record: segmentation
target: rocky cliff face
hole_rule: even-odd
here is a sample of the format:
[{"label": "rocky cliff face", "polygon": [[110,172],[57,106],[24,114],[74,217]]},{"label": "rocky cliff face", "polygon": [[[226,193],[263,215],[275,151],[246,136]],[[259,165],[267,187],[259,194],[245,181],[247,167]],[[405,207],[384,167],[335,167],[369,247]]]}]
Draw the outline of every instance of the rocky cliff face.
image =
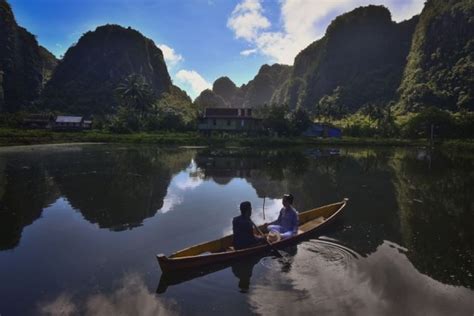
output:
[{"label": "rocky cliff face", "polygon": [[294,68],[290,78],[280,89],[279,93],[273,97],[275,101],[281,103],[287,103],[293,108],[300,106],[313,110],[324,96],[337,98],[345,107],[345,111],[349,113],[354,112],[367,103],[378,104],[384,104],[393,99],[399,86],[408,53],[410,48],[413,31],[419,18],[415,17],[410,20],[398,24],[392,21],[390,12],[384,6],[369,6],[359,8],[338,17],[330,24],[324,37],[309,46],[297,55],[295,59]]},{"label": "rocky cliff face", "polygon": [[45,90],[43,99],[44,107],[74,113],[86,114],[101,113],[111,113],[115,111],[117,104],[116,94],[115,90],[120,83],[131,74],[140,74],[158,97],[165,92],[170,92],[172,84],[161,50],[150,40],[137,31],[130,28],[126,28],[116,25],[99,26],[95,31],[87,32],[81,37],[77,44],[68,49],[63,59],[59,64]]},{"label": "rocky cliff face", "polygon": [[434,106],[455,111],[465,110],[474,111],[474,2],[470,0],[428,0],[420,16],[420,20],[414,33],[412,45],[400,90],[400,101],[397,107],[403,111],[417,111],[426,106]]},{"label": "rocky cliff face", "polygon": [[243,107],[254,108],[271,103],[273,95],[288,78],[291,72],[292,67],[285,65],[275,64],[273,65],[263,65],[255,77],[246,84],[238,87],[227,77],[223,77],[219,78],[214,82],[212,90],[206,90],[202,92],[195,102],[200,108],[211,107]]},{"label": "rocky cliff face", "polygon": [[244,106],[253,108],[261,106],[265,104],[270,104],[273,96],[281,86],[289,77],[291,73],[292,67],[287,65],[274,64],[272,65],[263,65],[254,79],[249,82],[241,88],[244,93]]},{"label": "rocky cliff face", "polygon": [[48,78],[48,74],[54,69],[57,61],[55,57],[45,49],[39,45],[35,37],[25,29],[19,26],[16,21],[10,5],[4,0],[0,0],[0,111],[7,111],[12,112],[29,106],[39,97],[44,85]]}]

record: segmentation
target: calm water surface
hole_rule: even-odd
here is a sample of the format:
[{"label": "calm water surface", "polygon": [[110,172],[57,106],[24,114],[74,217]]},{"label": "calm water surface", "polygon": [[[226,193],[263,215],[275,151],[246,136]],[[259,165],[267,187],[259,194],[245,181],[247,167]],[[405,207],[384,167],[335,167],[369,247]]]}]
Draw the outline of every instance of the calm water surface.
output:
[{"label": "calm water surface", "polygon": [[[434,152],[421,149],[345,148],[316,148],[273,150],[230,149],[166,149],[153,146],[71,145],[67,146],[42,146],[0,149],[0,315],[84,314],[97,315],[124,313],[149,315],[162,314],[245,314],[396,315],[474,315],[474,155]],[[270,254],[172,278],[162,277],[154,254],[172,252],[197,243],[221,237],[231,231],[231,218],[239,214],[238,205],[242,200],[252,201],[254,222],[263,223],[262,204],[264,196],[266,221],[275,219],[281,206],[281,195],[287,192],[294,193],[296,208],[301,211],[349,197],[350,201],[341,220],[323,233],[284,251],[286,260],[277,259]]]}]

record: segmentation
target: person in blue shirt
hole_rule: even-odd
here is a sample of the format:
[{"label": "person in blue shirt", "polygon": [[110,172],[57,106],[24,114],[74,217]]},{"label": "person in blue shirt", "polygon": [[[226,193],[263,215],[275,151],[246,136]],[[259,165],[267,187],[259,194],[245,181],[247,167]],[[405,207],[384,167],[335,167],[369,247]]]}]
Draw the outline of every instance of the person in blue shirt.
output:
[{"label": "person in blue shirt", "polygon": [[241,215],[233,218],[232,224],[233,228],[233,245],[236,250],[250,247],[255,246],[263,241],[263,237],[258,237],[254,235],[253,224],[250,218],[252,213],[252,209],[250,201],[245,201],[240,204]]},{"label": "person in blue shirt", "polygon": [[280,211],[279,216],[274,222],[267,224],[267,229],[269,232],[273,230],[279,232],[282,239],[290,237],[296,235],[298,231],[299,223],[298,213],[292,205],[294,200],[293,195],[289,194],[284,194],[282,201],[283,207]]}]

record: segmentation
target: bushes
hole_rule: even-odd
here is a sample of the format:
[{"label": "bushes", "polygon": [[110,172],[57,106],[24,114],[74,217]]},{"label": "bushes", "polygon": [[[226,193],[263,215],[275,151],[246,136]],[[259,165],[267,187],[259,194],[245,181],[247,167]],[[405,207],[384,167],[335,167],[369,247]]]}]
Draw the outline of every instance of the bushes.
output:
[{"label": "bushes", "polygon": [[434,132],[434,136],[442,138],[449,138],[456,135],[456,125],[454,120],[450,113],[434,107],[430,107],[425,109],[421,112],[409,119],[402,128],[402,136],[410,138],[429,138],[431,133],[431,127],[433,124]]},{"label": "bushes", "polygon": [[112,117],[107,127],[111,132],[116,133],[127,133],[139,131],[142,124],[142,120],[137,110],[127,107],[121,106],[118,110],[116,115]]},{"label": "bushes", "polygon": [[164,93],[158,97],[154,96],[144,79],[138,75],[134,75],[128,77],[116,90],[119,101],[121,105],[115,115],[108,119],[108,123],[102,124],[107,130],[116,133],[126,133],[144,131],[155,131],[159,130],[176,131],[188,130],[196,125],[197,114],[197,110],[193,105],[190,99],[185,92],[176,87],[172,87],[169,92]]},{"label": "bushes", "polygon": [[258,114],[263,120],[263,125],[267,130],[271,130],[279,136],[299,136],[310,126],[311,120],[307,111],[300,107],[291,112],[286,104],[280,105],[275,104],[270,106],[265,106],[260,109]]},{"label": "bushes", "polygon": [[22,125],[24,119],[27,115],[27,113],[22,111],[21,112],[9,113],[8,112],[0,114],[0,127],[16,128],[20,128]]}]

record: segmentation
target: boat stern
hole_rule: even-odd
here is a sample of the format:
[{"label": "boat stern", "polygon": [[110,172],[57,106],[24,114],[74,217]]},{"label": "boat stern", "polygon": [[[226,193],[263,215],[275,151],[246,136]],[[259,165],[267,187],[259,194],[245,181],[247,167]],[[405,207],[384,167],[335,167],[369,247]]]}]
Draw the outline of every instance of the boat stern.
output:
[{"label": "boat stern", "polygon": [[160,254],[156,255],[157,260],[163,273],[167,271],[168,271],[168,261],[169,261],[167,257],[163,254]]}]

